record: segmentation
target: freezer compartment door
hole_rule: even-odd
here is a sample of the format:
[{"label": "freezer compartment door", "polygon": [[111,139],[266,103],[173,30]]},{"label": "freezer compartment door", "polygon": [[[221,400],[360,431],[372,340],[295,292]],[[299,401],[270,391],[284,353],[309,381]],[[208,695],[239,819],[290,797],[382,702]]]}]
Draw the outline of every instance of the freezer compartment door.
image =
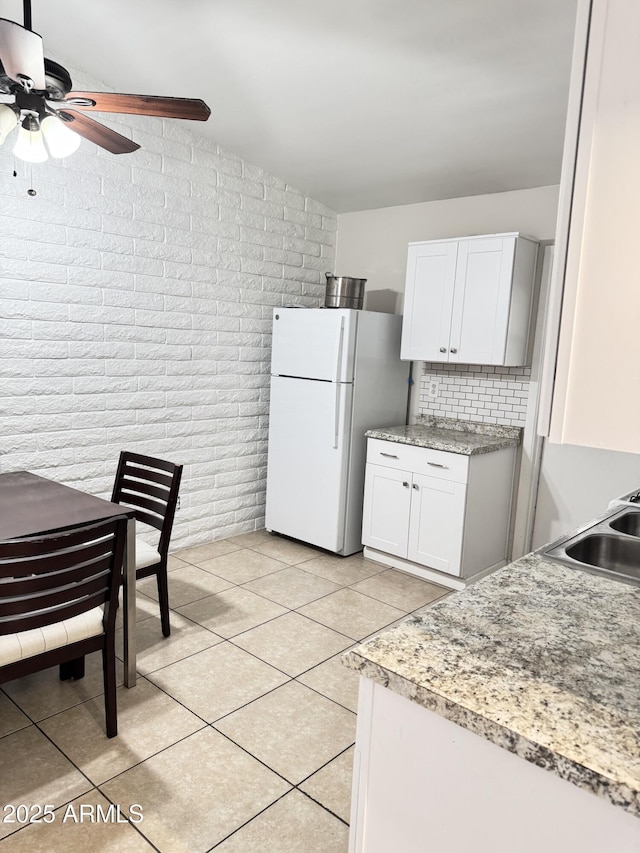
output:
[{"label": "freezer compartment door", "polygon": [[354,354],[358,312],[346,309],[286,309],[274,309],[271,371],[273,375],[298,377],[336,382],[352,382],[354,374]]},{"label": "freezer compartment door", "polygon": [[352,385],[273,376],[271,387],[266,506],[266,528],[337,553],[342,551],[344,540],[349,438],[351,415]]}]

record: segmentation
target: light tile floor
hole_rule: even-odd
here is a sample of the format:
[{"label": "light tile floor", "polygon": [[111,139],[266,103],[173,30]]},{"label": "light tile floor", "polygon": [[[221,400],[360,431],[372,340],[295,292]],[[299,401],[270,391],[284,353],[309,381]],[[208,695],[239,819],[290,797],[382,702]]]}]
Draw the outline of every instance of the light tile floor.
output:
[{"label": "light tile floor", "polygon": [[[363,559],[361,553],[344,559],[259,531],[176,552],[170,559],[171,638],[161,637],[154,578],[138,584],[138,686],[118,691],[118,738],[105,738],[100,654],[89,656],[84,680],[60,683],[55,669],[6,684],[0,694],[0,835],[2,851],[161,851],[165,853],[251,853],[255,851],[274,853],[337,853],[347,850],[358,679],[339,662],[340,654],[357,642],[444,595],[448,590]],[[11,804],[55,808],[54,821],[25,824],[11,822]],[[128,822],[125,817],[133,803],[142,806],[143,820]]]}]

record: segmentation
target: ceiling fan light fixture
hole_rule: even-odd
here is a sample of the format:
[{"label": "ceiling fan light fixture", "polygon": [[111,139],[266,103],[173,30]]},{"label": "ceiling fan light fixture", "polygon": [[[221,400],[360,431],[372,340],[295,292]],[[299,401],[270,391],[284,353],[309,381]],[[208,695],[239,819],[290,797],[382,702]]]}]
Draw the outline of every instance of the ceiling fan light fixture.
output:
[{"label": "ceiling fan light fixture", "polygon": [[164,119],[208,120],[211,110],[201,99],[115,93],[72,91],[72,81],[67,69],[44,56],[42,38],[31,26],[31,0],[23,0],[24,26],[0,16],[0,94],[14,96],[14,104],[0,104],[0,145],[19,121],[18,138],[13,149],[15,155],[28,162],[39,163],[48,159],[48,152],[55,158],[67,157],[76,150],[82,137],[112,154],[132,153],[140,148],[139,144],[84,114],[84,110],[129,115],[153,116]]},{"label": "ceiling fan light fixture", "polygon": [[42,163],[48,159],[47,151],[45,147],[43,135],[37,118],[28,114],[23,121],[18,131],[18,135],[13,150],[14,155],[24,161],[32,163]]},{"label": "ceiling fan light fixture", "polygon": [[15,111],[8,105],[4,104],[0,104],[0,144],[4,143],[7,137],[15,127],[18,121],[18,116]]},{"label": "ceiling fan light fixture", "polygon": [[80,136],[66,126],[65,122],[58,117],[52,115],[48,115],[41,121],[41,129],[50,155],[55,158],[63,158],[71,155],[77,150],[80,144],[81,140]]}]

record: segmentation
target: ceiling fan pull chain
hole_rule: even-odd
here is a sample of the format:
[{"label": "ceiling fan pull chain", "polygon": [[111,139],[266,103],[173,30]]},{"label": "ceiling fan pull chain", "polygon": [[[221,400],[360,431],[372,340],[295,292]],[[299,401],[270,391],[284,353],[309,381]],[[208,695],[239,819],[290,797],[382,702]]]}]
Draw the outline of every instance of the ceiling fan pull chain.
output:
[{"label": "ceiling fan pull chain", "polygon": [[25,29],[32,31],[32,19],[31,4],[31,0],[23,0],[23,7],[24,25]]},{"label": "ceiling fan pull chain", "polygon": [[37,191],[33,188],[33,167],[31,163],[30,164],[30,181],[31,187],[27,190],[27,194],[31,197],[33,197],[37,195]]}]

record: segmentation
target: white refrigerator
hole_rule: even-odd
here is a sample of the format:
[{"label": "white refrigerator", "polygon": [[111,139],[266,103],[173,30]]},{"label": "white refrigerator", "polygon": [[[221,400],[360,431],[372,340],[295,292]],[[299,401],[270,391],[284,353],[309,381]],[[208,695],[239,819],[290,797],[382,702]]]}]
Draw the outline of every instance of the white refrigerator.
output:
[{"label": "white refrigerator", "polygon": [[350,309],[310,309],[274,308],[266,505],[266,529],[345,556],[360,551],[367,429],[406,423],[409,363],[400,361],[401,316]]}]

